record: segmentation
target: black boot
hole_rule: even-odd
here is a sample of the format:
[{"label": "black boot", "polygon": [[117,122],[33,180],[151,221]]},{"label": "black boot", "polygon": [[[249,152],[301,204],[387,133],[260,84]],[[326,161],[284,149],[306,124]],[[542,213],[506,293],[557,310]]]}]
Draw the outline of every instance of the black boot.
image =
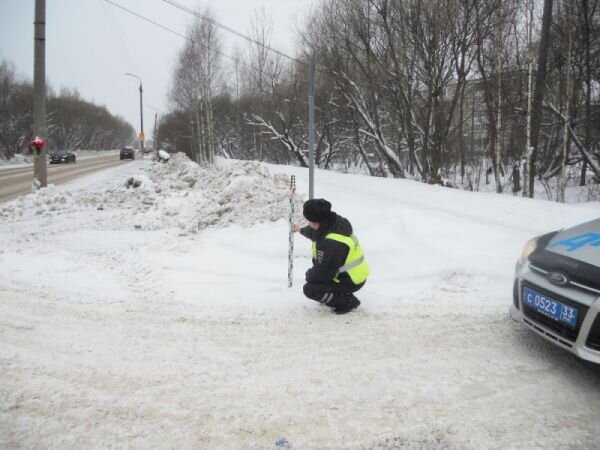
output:
[{"label": "black boot", "polygon": [[360,302],[353,294],[343,295],[343,301],[341,297],[336,304],[339,305],[334,308],[334,313],[341,315],[341,314],[345,314],[355,309],[360,305]]}]

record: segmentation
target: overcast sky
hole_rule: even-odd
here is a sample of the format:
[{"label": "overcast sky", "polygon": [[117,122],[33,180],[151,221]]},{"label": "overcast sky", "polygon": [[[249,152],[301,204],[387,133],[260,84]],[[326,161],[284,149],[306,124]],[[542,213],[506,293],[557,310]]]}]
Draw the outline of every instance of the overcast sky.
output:
[{"label": "overcast sky", "polygon": [[[57,92],[61,87],[76,88],[84,99],[106,106],[111,113],[121,116],[139,130],[140,125],[138,80],[122,74],[129,72],[137,75],[143,80],[144,98],[144,128],[147,139],[151,137],[155,112],[152,106],[161,114],[168,110],[167,96],[177,55],[185,43],[184,39],[130,14],[102,0],[46,0],[46,82]],[[210,7],[214,11],[216,20],[229,27],[247,35],[255,12],[264,7],[273,20],[273,47],[294,56],[296,33],[296,25],[301,23],[313,0],[176,0],[190,9]],[[0,0],[0,60],[12,61],[18,73],[29,80],[33,80],[33,28],[35,0]],[[182,34],[193,20],[193,16],[161,0],[110,0]],[[220,29],[224,43],[223,54],[234,55],[234,46],[247,50],[247,42]]]}]

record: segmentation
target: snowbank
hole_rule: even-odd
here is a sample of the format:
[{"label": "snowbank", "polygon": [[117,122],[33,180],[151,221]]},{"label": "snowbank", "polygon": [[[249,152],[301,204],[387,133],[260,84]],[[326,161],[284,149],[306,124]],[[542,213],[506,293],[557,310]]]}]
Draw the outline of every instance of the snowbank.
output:
[{"label": "snowbank", "polygon": [[[121,227],[151,230],[177,228],[186,233],[195,233],[208,227],[223,227],[229,225],[251,226],[259,223],[276,221],[289,215],[289,176],[280,174],[272,176],[266,167],[255,162],[240,161],[217,164],[210,168],[203,168],[190,160],[183,153],[173,154],[167,163],[155,162],[147,169],[106,185],[95,191],[76,195],[52,185],[33,194],[21,197],[0,208],[0,218],[16,217],[25,219],[37,216],[50,216],[89,209],[105,210],[112,209],[128,210],[128,218],[123,221]],[[296,211],[301,211],[302,197],[297,197],[296,202]]]}]

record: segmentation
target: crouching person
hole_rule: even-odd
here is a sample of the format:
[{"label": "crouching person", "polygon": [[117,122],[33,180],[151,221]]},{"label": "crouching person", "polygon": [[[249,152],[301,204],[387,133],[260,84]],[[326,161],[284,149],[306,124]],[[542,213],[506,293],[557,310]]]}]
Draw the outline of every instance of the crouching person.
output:
[{"label": "crouching person", "polygon": [[363,287],[369,274],[369,268],[358,240],[354,234],[352,226],[347,219],[331,211],[331,203],[323,199],[311,199],[304,203],[303,214],[308,222],[308,226],[293,225],[293,231],[298,232],[312,241],[312,257],[313,267],[306,272],[306,283],[303,289],[306,296],[311,299],[331,307],[335,313],[340,314],[348,313],[359,306],[361,302],[352,294]]}]

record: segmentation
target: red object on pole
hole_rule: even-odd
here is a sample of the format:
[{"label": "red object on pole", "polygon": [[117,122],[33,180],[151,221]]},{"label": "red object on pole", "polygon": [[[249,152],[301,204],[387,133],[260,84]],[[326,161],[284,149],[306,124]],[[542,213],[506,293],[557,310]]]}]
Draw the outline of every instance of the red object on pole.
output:
[{"label": "red object on pole", "polygon": [[37,137],[31,141],[31,145],[38,150],[40,150],[44,148],[45,144],[45,140],[41,138]]}]

